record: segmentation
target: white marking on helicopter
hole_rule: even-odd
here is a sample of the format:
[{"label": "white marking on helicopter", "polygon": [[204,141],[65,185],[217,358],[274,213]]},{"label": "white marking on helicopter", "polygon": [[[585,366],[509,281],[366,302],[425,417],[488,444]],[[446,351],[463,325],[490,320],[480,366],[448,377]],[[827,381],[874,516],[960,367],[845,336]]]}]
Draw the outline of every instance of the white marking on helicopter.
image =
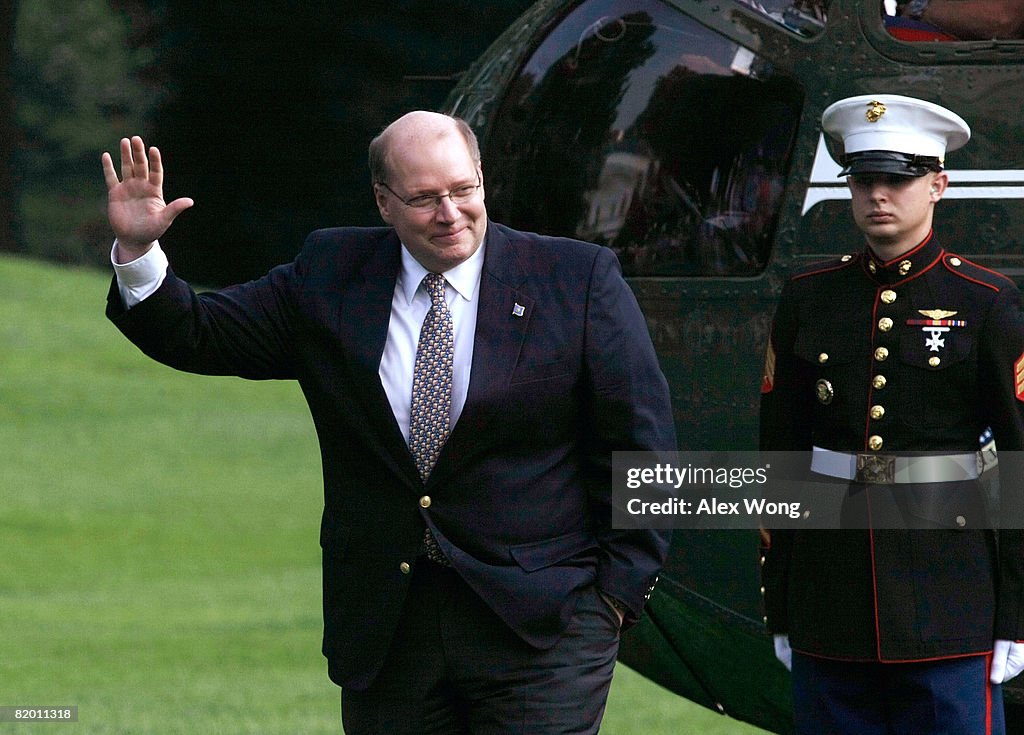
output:
[{"label": "white marking on helicopter", "polygon": [[[946,169],[951,183],[944,194],[944,198],[955,199],[1013,199],[1024,198],[1024,170],[1018,169],[1008,170]],[[844,179],[838,178],[841,167],[832,157],[826,146],[824,136],[820,134],[818,144],[801,215],[805,214],[818,203],[831,200],[849,200],[851,196]]]}]

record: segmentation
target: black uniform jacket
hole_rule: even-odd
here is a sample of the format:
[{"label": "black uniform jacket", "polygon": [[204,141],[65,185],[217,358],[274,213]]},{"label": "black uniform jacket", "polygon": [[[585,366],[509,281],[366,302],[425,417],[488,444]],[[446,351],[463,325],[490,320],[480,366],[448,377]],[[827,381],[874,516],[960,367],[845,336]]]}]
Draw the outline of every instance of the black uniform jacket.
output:
[{"label": "black uniform jacket", "polygon": [[668,389],[639,308],[610,250],[589,244],[528,234],[488,223],[470,382],[465,407],[424,487],[388,402],[378,373],[400,261],[400,242],[392,228],[343,228],[314,232],[295,261],[254,282],[198,295],[171,273],[157,292],[126,312],[114,285],[108,300],[108,316],[149,356],[185,371],[263,379],[298,379],[319,433],[326,499],[321,531],[323,554],[324,650],[334,682],[358,690],[373,680],[393,636],[427,526],[460,575],[523,640],[540,649],[556,642],[570,619],[580,590],[595,583],[628,607],[627,621],[638,618],[668,549],[668,532],[611,529],[611,451],[676,449]]},{"label": "black uniform jacket", "polygon": [[[870,250],[813,266],[794,275],[784,287],[772,330],[762,392],[761,443],[763,449],[808,451],[814,446],[842,452],[869,453],[924,451],[967,453],[978,450],[980,434],[991,427],[1000,453],[999,471],[1006,498],[1022,477],[1018,453],[1024,446],[1024,393],[1018,389],[1024,370],[1024,333],[1018,288],[1007,278],[948,252],[930,235],[919,247],[889,263],[878,260]],[[938,510],[930,529],[774,530],[762,564],[768,630],[789,635],[793,649],[814,655],[849,660],[906,661],[956,656],[991,651],[993,638],[1016,640],[1024,636],[1024,548],[1021,529],[987,530],[984,521],[958,527],[952,505]],[[977,480],[957,488],[970,492]]]}]

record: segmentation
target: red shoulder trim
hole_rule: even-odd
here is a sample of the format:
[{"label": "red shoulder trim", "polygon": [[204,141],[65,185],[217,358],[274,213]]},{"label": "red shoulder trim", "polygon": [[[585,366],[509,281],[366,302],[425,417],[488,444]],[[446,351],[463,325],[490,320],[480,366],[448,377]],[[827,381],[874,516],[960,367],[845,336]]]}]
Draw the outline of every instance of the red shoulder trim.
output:
[{"label": "red shoulder trim", "polygon": [[859,259],[857,255],[852,255],[848,260],[829,265],[822,264],[816,269],[805,272],[794,274],[790,279],[794,281],[808,277],[836,271],[844,269],[856,263]]},{"label": "red shoulder trim", "polygon": [[997,292],[1001,290],[999,286],[970,276],[962,272],[959,267],[952,266],[949,261],[954,257],[961,260],[962,264],[971,266],[983,272],[997,277],[1001,280],[1006,282],[1006,285],[1014,286],[1015,282],[1011,279],[1003,274],[975,263],[961,256],[947,253],[943,258],[943,263],[948,271],[966,280],[989,288]]}]

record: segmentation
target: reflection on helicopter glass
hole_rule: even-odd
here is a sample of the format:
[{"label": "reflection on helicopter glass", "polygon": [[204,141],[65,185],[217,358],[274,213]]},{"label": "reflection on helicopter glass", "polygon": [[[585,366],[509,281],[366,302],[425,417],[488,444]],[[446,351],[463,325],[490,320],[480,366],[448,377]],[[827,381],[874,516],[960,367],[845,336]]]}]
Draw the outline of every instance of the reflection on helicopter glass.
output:
[{"label": "reflection on helicopter glass", "polygon": [[506,89],[487,141],[489,205],[496,218],[527,230],[574,235],[615,249],[628,276],[749,276],[760,272],[766,265],[803,96],[800,86],[755,54],[656,0],[587,0],[566,15],[535,50]]},{"label": "reflection on helicopter glass", "polygon": [[803,36],[816,36],[823,30],[827,17],[827,7],[828,3],[824,0],[765,0],[761,3],[757,0],[734,0],[739,4],[752,8],[782,26]]}]

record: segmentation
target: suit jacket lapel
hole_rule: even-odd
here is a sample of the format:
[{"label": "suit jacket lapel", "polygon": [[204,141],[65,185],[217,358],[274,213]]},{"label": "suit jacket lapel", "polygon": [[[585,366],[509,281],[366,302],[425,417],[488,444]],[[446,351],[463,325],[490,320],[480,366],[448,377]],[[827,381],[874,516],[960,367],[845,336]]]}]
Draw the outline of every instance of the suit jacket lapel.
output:
[{"label": "suit jacket lapel", "polygon": [[376,246],[360,269],[343,288],[334,324],[345,354],[351,393],[365,414],[361,424],[365,427],[369,446],[376,449],[390,463],[397,474],[419,486],[419,479],[414,462],[395,419],[379,376],[379,367],[387,337],[393,295],[400,266],[400,243],[393,231]]},{"label": "suit jacket lapel", "polygon": [[486,450],[486,426],[496,417],[508,391],[508,386],[519,356],[534,305],[533,299],[518,290],[526,280],[526,274],[510,241],[493,223],[489,222],[485,242],[484,266],[482,271],[470,382],[465,406],[430,478],[431,483],[439,481],[472,452]]}]

